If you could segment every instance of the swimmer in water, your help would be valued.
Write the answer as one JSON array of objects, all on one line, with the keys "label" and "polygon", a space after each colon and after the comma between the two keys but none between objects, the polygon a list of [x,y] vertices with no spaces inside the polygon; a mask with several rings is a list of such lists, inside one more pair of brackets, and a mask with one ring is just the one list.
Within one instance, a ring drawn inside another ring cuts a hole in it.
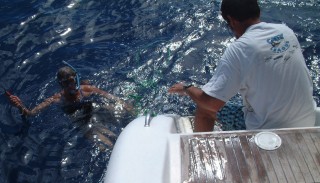
[{"label": "swimmer in water", "polygon": [[[69,66],[61,67],[57,73],[57,79],[62,89],[61,91],[46,99],[38,105],[32,109],[26,108],[22,101],[18,96],[12,95],[8,96],[10,101],[14,106],[18,108],[23,116],[32,116],[37,114],[52,104],[61,104],[63,111],[67,114],[72,115],[77,111],[81,111],[88,114],[92,112],[92,102],[84,100],[90,96],[95,95],[101,96],[114,102],[118,106],[122,106],[120,107],[127,111],[132,111],[132,106],[124,102],[124,101],[117,97],[92,85],[85,83],[80,84],[78,75],[76,71],[72,66],[65,62],[63,62]],[[114,133],[101,125],[88,124],[93,120],[87,119],[84,126],[82,123],[82,131],[84,130],[85,136],[94,140],[105,144],[112,148],[113,144],[108,137],[116,138],[116,136]],[[109,110],[111,105],[108,105]],[[105,134],[108,136],[106,138]]]}]

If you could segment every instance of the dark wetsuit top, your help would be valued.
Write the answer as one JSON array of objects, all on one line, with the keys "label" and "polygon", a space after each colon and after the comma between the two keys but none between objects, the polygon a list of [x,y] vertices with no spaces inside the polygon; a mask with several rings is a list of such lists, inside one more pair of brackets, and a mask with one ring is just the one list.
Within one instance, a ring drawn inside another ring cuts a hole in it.
[{"label": "dark wetsuit top", "polygon": [[85,113],[90,113],[92,110],[92,103],[91,101],[87,101],[83,99],[83,96],[81,88],[80,91],[80,99],[79,101],[69,102],[65,104],[62,106],[62,110],[67,114],[72,114],[78,110],[82,110],[84,114]]}]

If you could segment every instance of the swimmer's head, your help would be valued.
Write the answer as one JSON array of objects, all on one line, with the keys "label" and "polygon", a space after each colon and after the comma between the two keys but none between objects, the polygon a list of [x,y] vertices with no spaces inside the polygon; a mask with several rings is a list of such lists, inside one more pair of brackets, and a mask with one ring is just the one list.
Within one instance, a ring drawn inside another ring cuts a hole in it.
[{"label": "swimmer's head", "polygon": [[63,61],[61,62],[68,66],[63,67],[60,69],[59,70],[57,74],[57,78],[60,84],[64,89],[68,89],[70,94],[76,94],[77,92],[80,88],[80,80],[79,75],[76,70],[72,65],[65,61]]},{"label": "swimmer's head", "polygon": [[71,67],[67,66],[60,68],[57,73],[57,79],[61,87],[68,90],[70,94],[75,94],[79,88],[78,85],[78,78],[77,74]]},{"label": "swimmer's head", "polygon": [[68,66],[66,66],[61,68],[60,68],[57,73],[57,78],[59,82],[70,78],[71,77],[76,77],[76,73],[73,69]]}]

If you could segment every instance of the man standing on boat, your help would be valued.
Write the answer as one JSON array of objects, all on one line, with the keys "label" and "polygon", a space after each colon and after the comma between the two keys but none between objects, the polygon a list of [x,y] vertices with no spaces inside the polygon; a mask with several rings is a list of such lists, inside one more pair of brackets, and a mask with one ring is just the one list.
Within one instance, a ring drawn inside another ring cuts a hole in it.
[{"label": "man standing on boat", "polygon": [[169,93],[188,94],[197,105],[195,120],[195,131],[212,131],[216,118],[216,114],[219,110],[228,100],[239,92],[242,97],[244,106],[243,111],[247,129],[263,129],[297,127],[307,127],[314,126],[315,122],[315,105],[312,94],[313,90],[312,81],[309,75],[302,53],[299,43],[293,31],[285,25],[281,24],[273,24],[260,21],[260,9],[257,0],[222,0],[221,9],[222,16],[237,39],[225,51],[212,78],[202,89],[182,83],[175,84],[169,89]]}]

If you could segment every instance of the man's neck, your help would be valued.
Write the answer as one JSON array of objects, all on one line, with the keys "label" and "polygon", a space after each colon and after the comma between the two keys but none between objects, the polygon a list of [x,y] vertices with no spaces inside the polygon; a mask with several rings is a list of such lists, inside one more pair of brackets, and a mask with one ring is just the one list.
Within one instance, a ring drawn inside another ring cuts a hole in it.
[{"label": "man's neck", "polygon": [[236,38],[238,38],[242,36],[250,26],[257,24],[261,22],[259,18],[254,18],[256,19],[250,19],[240,22],[239,27],[240,32],[239,37]]}]

